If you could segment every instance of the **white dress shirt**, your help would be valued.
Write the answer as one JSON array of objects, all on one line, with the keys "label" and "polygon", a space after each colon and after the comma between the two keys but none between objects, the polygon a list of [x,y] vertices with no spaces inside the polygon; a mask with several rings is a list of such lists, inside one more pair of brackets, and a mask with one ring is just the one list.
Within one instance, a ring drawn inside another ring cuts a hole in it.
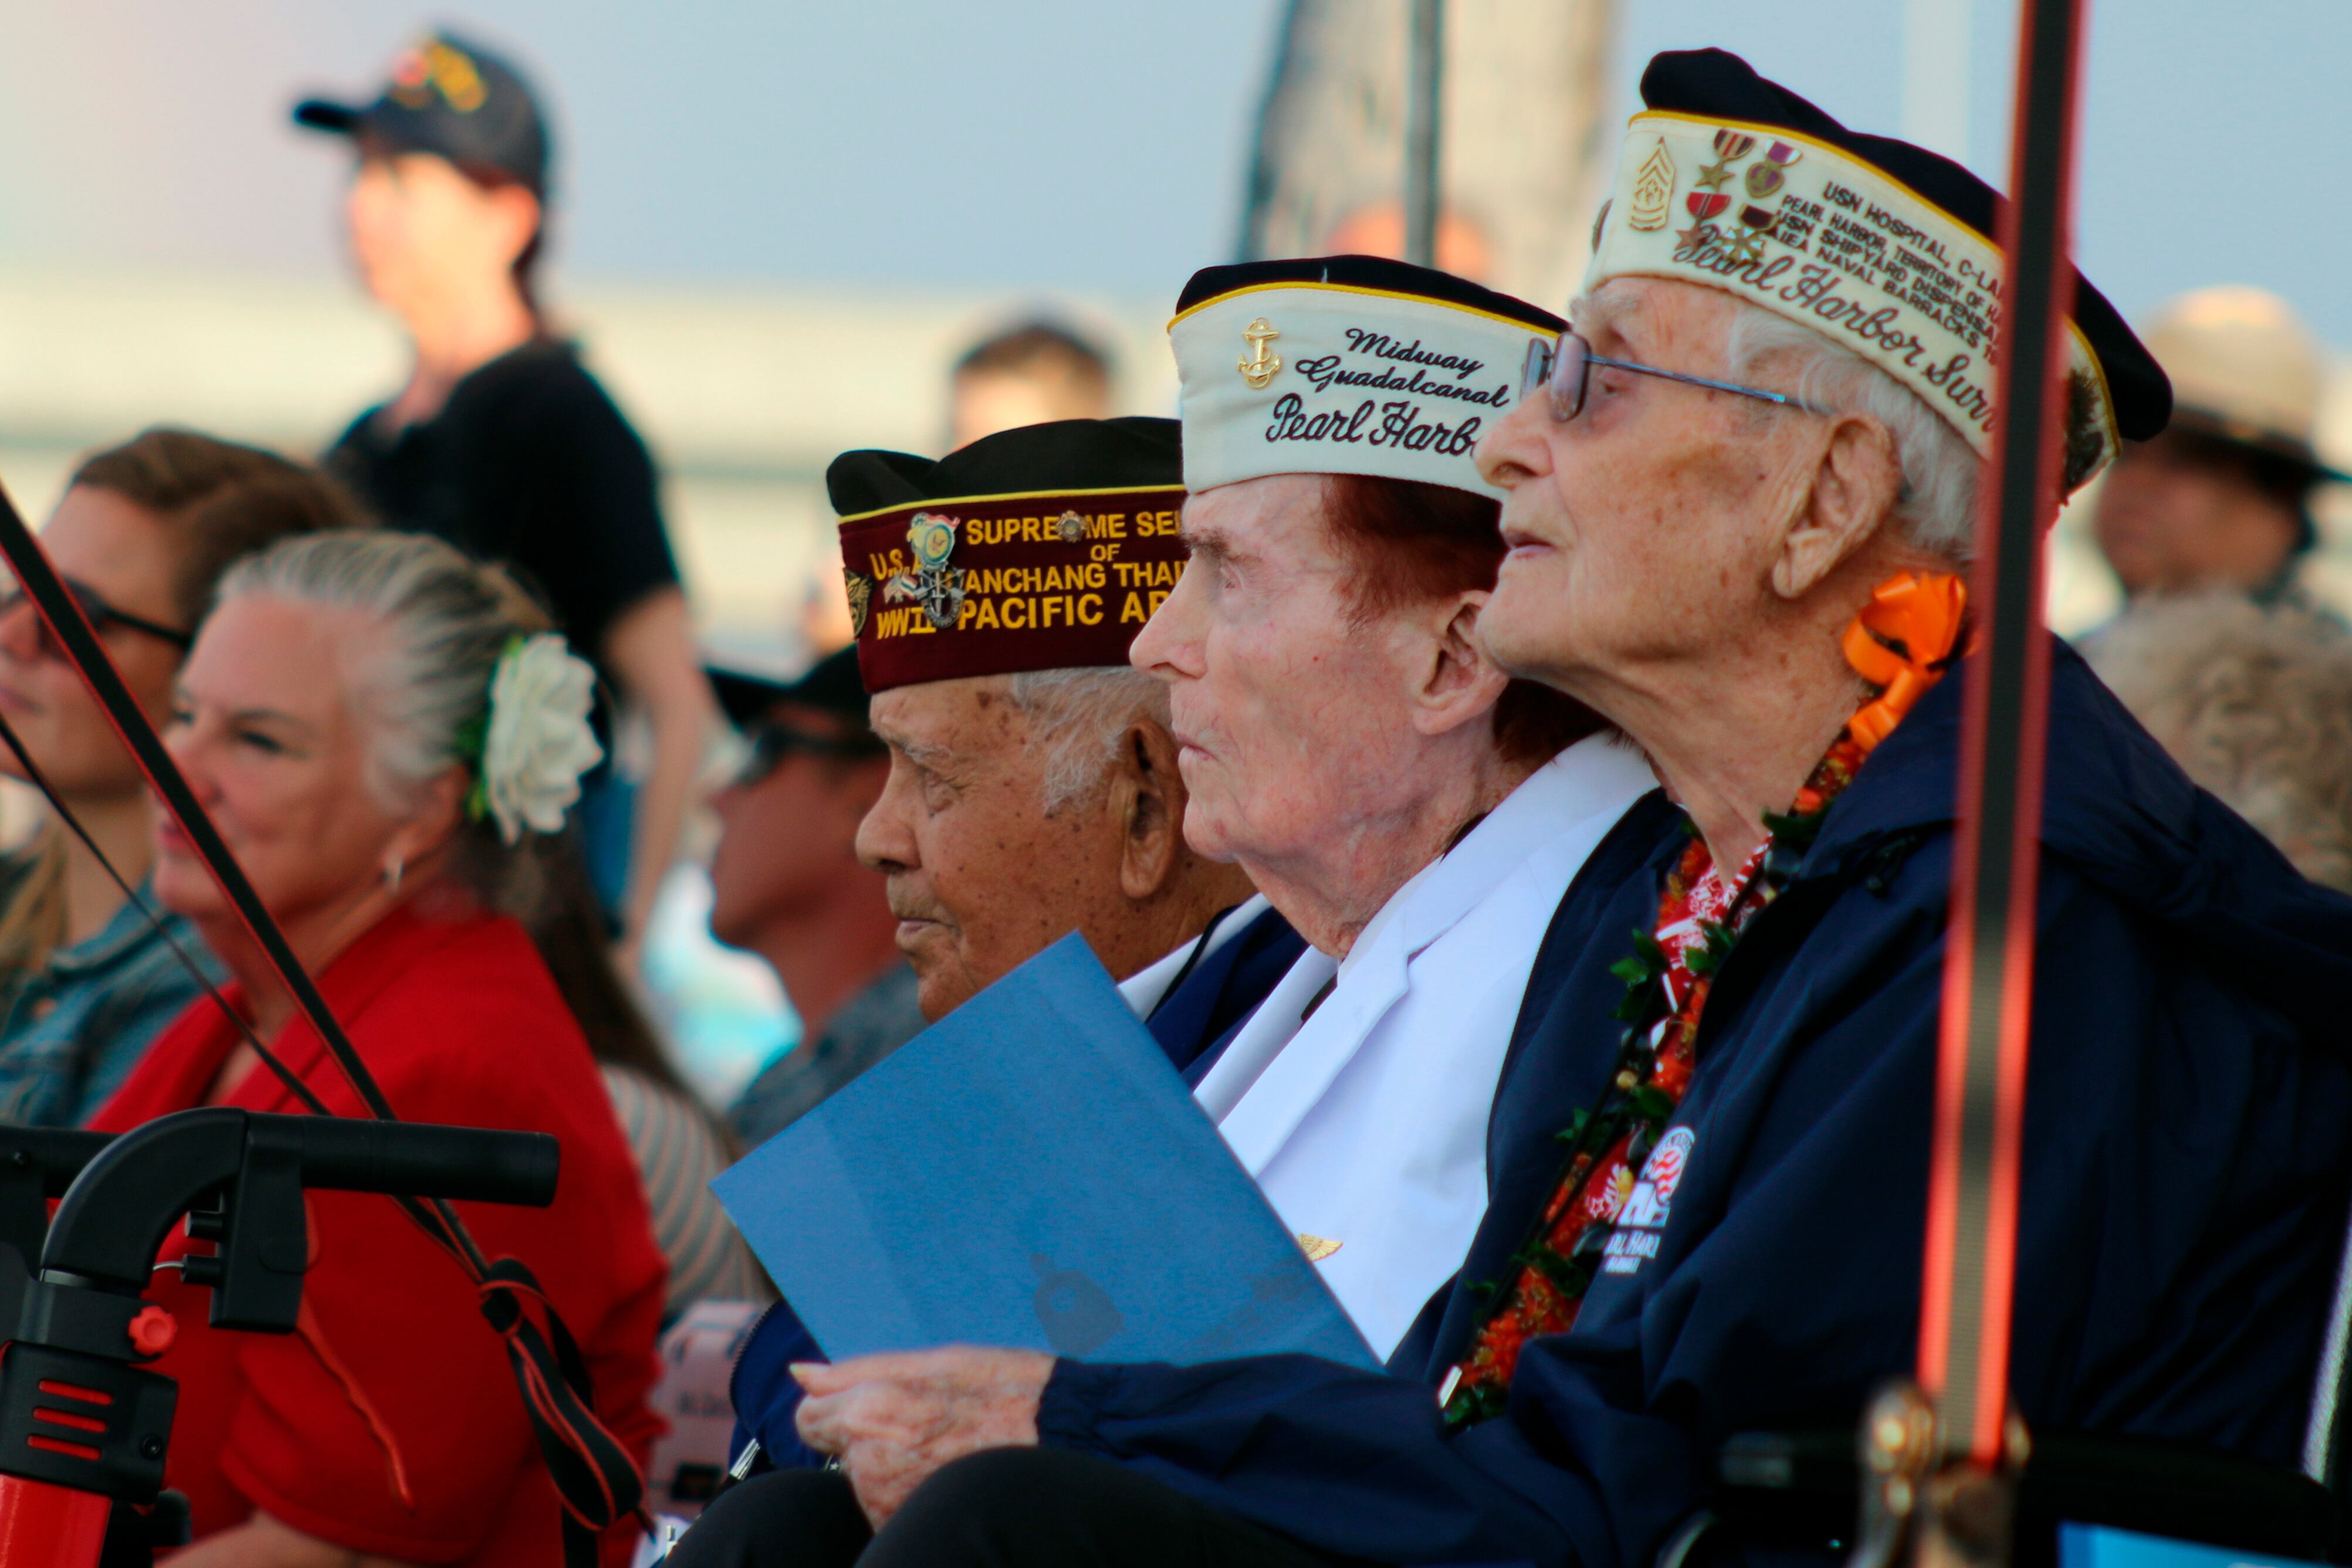
[{"label": "white dress shirt", "polygon": [[1459,1269],[1487,1204],[1485,1140],[1493,1097],[1532,964],[1558,904],[1591,852],[1654,779],[1640,755],[1621,740],[1595,736],[1573,746],[1530,776],[1446,854],[1422,870],[1388,900],[1340,961],[1310,948],[1268,996],[1194,1092],[1287,1227],[1302,1236],[1326,1281],[1376,1354],[1386,1359],[1434,1291]]}]

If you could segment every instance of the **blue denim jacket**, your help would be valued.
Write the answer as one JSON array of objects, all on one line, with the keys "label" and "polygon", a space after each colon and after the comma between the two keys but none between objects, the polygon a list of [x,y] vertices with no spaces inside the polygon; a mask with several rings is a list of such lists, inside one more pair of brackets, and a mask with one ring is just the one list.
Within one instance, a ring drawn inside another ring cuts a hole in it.
[{"label": "blue denim jacket", "polygon": [[[128,900],[101,930],[81,943],[52,951],[46,963],[17,984],[0,1025],[0,1124],[79,1126],[112,1095],[159,1033],[203,993],[200,985],[154,928]],[[184,950],[218,981],[222,972],[209,950],[182,916],[163,913],[163,925]],[[140,897],[154,908],[151,892],[142,885]]]}]

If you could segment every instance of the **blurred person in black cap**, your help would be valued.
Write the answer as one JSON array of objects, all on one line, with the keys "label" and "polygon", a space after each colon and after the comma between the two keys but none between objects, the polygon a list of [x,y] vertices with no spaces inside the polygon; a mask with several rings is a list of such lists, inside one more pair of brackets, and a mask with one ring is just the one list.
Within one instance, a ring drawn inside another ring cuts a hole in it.
[{"label": "blurred person in black cap", "polygon": [[1069,419],[1105,419],[1111,412],[1111,370],[1105,351],[1071,329],[1052,320],[1035,319],[999,331],[974,345],[957,361],[950,377],[950,449],[960,449],[987,435],[1020,426]]},{"label": "blurred person in black cap", "polygon": [[604,767],[589,781],[581,813],[589,872],[608,915],[632,954],[675,846],[715,714],[695,653],[688,611],[658,507],[655,468],[645,445],[568,342],[551,333],[535,293],[549,218],[551,148],[546,122],[530,89],[509,62],[458,37],[437,32],[399,57],[380,96],[365,106],[309,99],[293,110],[299,125],[350,139],[358,159],[344,213],[355,261],[368,290],[404,325],[414,350],[412,374],[394,398],[355,419],[324,460],[389,526],[439,535],[475,555],[512,566],[546,595],[567,635],[595,664],[602,684],[644,712],[652,729],[652,763],[640,789]]},{"label": "blurred person in black cap", "polygon": [[707,669],[722,707],[749,746],[744,767],[710,800],[722,830],[711,861],[711,931],[718,941],[761,956],[774,970],[801,1023],[801,1041],[754,1076],[727,1114],[743,1146],[754,1147],[924,1028],[914,972],[898,950],[884,878],[859,863],[856,842],[860,822],[880,796],[890,768],[887,749],[868,727],[854,646],[826,656],[796,681],[782,682],[740,664],[713,663]]},{"label": "blurred person in black cap", "polygon": [[2096,502],[2094,533],[2129,600],[2215,590],[2246,592],[2263,603],[2297,596],[2297,567],[2317,540],[2307,503],[2319,485],[2345,478],[2317,456],[2315,437],[2325,378],[2325,360],[2317,340],[2286,301],[2263,289],[2225,285],[2194,291],[2171,301],[2145,331],[2147,342],[2174,384],[2176,411],[2168,428],[2146,443],[2126,444],[2104,482]]},{"label": "blurred person in black cap", "polygon": [[[1538,342],[1475,448],[1509,549],[1475,628],[1483,657],[1586,703],[1640,744],[1685,817],[1610,898],[1546,1012],[1513,1050],[1553,1063],[1549,1091],[1497,1101],[1489,1146],[1490,1204],[1456,1278],[1417,1324],[1412,1363],[1369,1372],[1291,1354],[1172,1367],[953,1347],[800,1369],[799,1431],[844,1471],[763,1478],[722,1495],[679,1549],[678,1568],[865,1563],[867,1568],[1644,1563],[1751,1560],[1741,1539],[1699,1541],[1724,1437],[1803,1422],[1852,1422],[1876,1388],[1916,1369],[1959,747],[1966,569],[1994,420],[1995,191],[1954,162],[1851,129],[1719,50],[1652,60],[1570,330]],[[2021,1147],[2011,1383],[2027,1429],[2120,1434],[2219,1448],[2294,1472],[2327,1328],[2352,1156],[2339,996],[2352,982],[2352,903],[2300,879],[2252,829],[2186,779],[2063,645],[2052,658],[2032,1046]],[[1377,330],[1387,368],[1293,353],[1283,307],[1231,333],[1223,359],[1271,416],[1235,443],[1460,433],[1458,410],[1423,420],[1304,405],[1309,382],[1482,395],[1464,371],[1493,363]],[[2067,488],[2164,424],[2165,376],[2097,291],[2072,277],[2071,396],[2063,401]],[[1251,591],[1202,549],[1185,590]],[[1826,1564],[1843,1554],[1826,1535],[1770,1557]]]}]

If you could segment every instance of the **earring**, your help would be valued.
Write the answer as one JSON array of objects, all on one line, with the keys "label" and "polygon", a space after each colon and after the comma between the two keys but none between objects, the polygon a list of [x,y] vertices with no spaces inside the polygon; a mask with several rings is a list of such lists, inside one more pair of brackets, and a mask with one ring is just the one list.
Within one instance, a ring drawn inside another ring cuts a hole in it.
[{"label": "earring", "polygon": [[396,853],[383,869],[383,877],[387,892],[396,896],[400,889],[404,870],[404,859]]}]

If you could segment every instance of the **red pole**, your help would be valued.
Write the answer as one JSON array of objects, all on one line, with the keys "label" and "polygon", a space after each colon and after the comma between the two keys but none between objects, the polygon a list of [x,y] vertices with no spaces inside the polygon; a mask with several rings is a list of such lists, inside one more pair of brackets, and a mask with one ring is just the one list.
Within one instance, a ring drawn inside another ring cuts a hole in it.
[{"label": "red pole", "polygon": [[0,1568],[98,1568],[112,1505],[108,1497],[0,1473]]},{"label": "red pole", "polygon": [[2043,531],[2060,502],[2074,281],[2068,246],[2084,0],[2023,0],[2011,176],[1997,237],[2008,262],[2003,291],[1998,424],[1980,509],[1971,605],[1979,618],[1981,654],[1969,661],[1960,765],[1959,817],[1944,990],[1923,1291],[1919,1383],[1937,1401],[1943,1454],[1992,1468],[2004,1451],[2021,1126],[2031,1017],[2040,823],[2045,753],[2050,648],[2043,621]]}]

